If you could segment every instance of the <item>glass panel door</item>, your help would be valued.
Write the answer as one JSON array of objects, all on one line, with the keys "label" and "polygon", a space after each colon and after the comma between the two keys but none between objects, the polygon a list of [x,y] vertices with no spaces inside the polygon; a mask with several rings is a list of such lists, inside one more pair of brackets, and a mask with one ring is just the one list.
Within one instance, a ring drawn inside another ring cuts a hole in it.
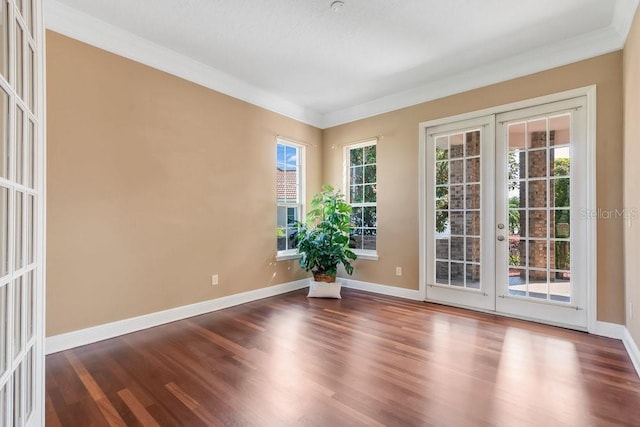
[{"label": "glass panel door", "polygon": [[576,185],[584,174],[584,161],[580,161],[580,155],[584,150],[586,131],[584,99],[580,98],[498,115],[496,172],[497,258],[496,272],[498,291],[497,310],[512,314],[570,326],[586,326],[584,270],[580,257],[572,256],[572,249],[583,245],[584,233],[575,233],[580,224],[576,206],[585,206],[580,185]]},{"label": "glass panel door", "polygon": [[44,330],[43,325],[43,243],[41,226],[44,222],[44,210],[42,204],[43,175],[42,106],[42,31],[41,0],[0,0],[0,426],[43,425],[43,410]]},{"label": "glass panel door", "polygon": [[589,185],[586,107],[586,96],[466,121],[448,123],[426,128],[424,143],[424,183],[425,193],[423,227],[421,278],[428,300],[454,305],[496,311],[508,315],[585,330],[587,323],[587,291],[590,226],[586,217]]},{"label": "glass panel door", "polygon": [[487,198],[493,185],[491,174],[493,160],[492,145],[493,116],[484,118],[429,128],[426,147],[427,153],[427,220],[429,237],[427,251],[430,274],[427,278],[427,298],[462,305],[490,309],[494,307],[493,262],[493,239],[486,234],[493,229],[493,202]]}]

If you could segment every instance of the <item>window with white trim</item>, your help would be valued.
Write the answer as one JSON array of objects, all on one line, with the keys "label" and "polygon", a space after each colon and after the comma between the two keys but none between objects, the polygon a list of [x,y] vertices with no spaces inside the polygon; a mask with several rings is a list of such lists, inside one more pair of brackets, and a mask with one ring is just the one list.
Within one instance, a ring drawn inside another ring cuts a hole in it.
[{"label": "window with white trim", "polygon": [[302,221],[303,209],[303,167],[304,147],[278,138],[276,157],[276,193],[277,215],[277,249],[278,255],[292,255],[297,253],[297,224]]},{"label": "window with white trim", "polygon": [[357,252],[366,253],[375,253],[376,249],[377,229],[377,169],[376,140],[370,141],[345,147],[345,151],[347,170],[347,198],[352,207],[351,245]]}]

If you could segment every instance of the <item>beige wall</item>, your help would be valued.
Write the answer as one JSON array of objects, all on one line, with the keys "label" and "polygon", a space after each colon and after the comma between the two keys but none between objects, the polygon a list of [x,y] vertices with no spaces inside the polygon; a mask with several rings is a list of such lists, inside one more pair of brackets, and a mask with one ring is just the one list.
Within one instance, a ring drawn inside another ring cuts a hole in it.
[{"label": "beige wall", "polygon": [[[355,279],[413,289],[418,289],[418,123],[593,84],[598,86],[597,182],[598,208],[613,209],[622,207],[622,181],[622,52],[616,53],[366,119],[322,131],[249,104],[49,31],[47,35],[48,136],[47,336],[307,277],[293,261],[275,262],[275,205],[274,133],[308,142],[307,156],[309,197],[324,181],[342,187],[342,148],[345,143],[383,134],[378,146],[379,214],[378,261],[358,260]],[[611,322],[624,323],[623,221],[601,220],[598,225],[598,319]],[[629,44],[625,60],[634,55],[633,69],[637,71],[637,48]],[[220,286],[211,288],[210,275],[220,274]],[[395,276],[395,266],[403,267],[403,276]],[[637,82],[625,81],[637,91]]]},{"label": "beige wall", "polygon": [[[355,279],[418,290],[418,124],[423,121],[455,115],[590,85],[597,84],[597,206],[603,209],[620,209],[622,205],[622,52],[617,52],[578,63],[475,90],[328,129],[323,132],[324,156],[323,164],[325,181],[342,187],[342,146],[346,143],[377,135],[384,136],[378,145],[378,261],[360,260],[356,263]],[[621,220],[601,220],[598,224],[598,320],[619,323],[624,323],[623,229]],[[395,275],[395,266],[403,267],[403,275],[399,277]]]},{"label": "beige wall", "polygon": [[[47,35],[48,139],[47,336],[307,277],[293,261],[275,263],[275,132],[307,143],[307,181],[310,194],[321,186],[321,134],[320,130],[49,31]],[[220,285],[211,287],[211,274],[219,273]]]},{"label": "beige wall", "polygon": [[[624,206],[631,213],[640,213],[640,69],[640,11],[637,13],[624,50],[623,72],[624,80],[624,106],[625,110],[624,119]],[[627,319],[627,326],[636,343],[640,345],[640,216],[625,227],[625,263],[626,301],[633,304],[633,319]]]}]

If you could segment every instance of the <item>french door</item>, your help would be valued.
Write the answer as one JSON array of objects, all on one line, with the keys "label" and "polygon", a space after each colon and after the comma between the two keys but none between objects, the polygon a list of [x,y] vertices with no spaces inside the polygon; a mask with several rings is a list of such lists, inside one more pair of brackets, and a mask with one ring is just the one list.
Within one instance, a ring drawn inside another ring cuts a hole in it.
[{"label": "french door", "polygon": [[482,117],[477,119],[444,124],[427,128],[425,141],[426,239],[426,298],[430,300],[497,312],[517,317],[582,329],[587,326],[587,253],[585,208],[587,179],[586,138],[586,96]]},{"label": "french door", "polygon": [[489,310],[495,309],[495,271],[493,265],[495,249],[493,239],[489,234],[494,222],[494,209],[491,201],[494,183],[494,119],[490,116],[427,129],[427,148],[426,157],[428,176],[426,189],[428,202],[427,219],[427,235],[430,272],[427,293],[429,299]]},{"label": "french door", "polygon": [[43,275],[44,240],[43,236],[44,212],[43,199],[44,177],[43,115],[42,24],[40,0],[0,0],[0,246],[0,426],[43,425],[44,306]]}]

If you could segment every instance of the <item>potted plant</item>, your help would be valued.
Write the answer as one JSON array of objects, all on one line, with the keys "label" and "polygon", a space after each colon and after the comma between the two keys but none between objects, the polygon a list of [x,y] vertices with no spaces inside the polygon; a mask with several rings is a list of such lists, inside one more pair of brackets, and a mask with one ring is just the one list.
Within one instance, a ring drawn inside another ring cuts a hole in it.
[{"label": "potted plant", "polygon": [[300,264],[302,268],[313,273],[314,282],[334,283],[338,267],[341,263],[349,275],[354,271],[351,262],[357,258],[356,254],[350,249],[350,229],[352,208],[346,201],[344,195],[326,184],[320,193],[316,194],[311,203],[311,209],[306,216],[306,223],[300,225],[297,237],[298,251],[301,255]]}]

